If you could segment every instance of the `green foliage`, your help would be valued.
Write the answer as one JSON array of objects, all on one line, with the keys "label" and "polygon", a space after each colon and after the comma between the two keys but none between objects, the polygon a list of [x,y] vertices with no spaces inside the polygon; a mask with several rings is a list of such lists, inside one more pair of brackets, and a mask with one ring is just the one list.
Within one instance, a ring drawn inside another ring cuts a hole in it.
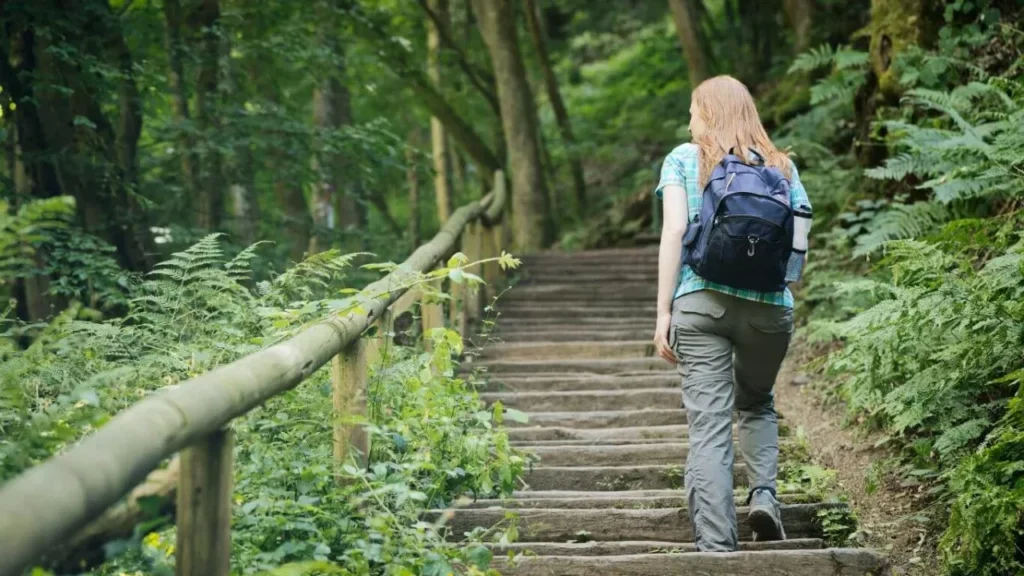
[{"label": "green foliage", "polygon": [[[498,497],[509,495],[527,460],[510,446],[502,421],[522,418],[520,413],[500,407],[483,411],[473,382],[457,374],[462,341],[454,331],[437,329],[430,354],[403,348],[388,350],[382,363],[372,367],[369,387],[372,446],[369,469],[336,468],[333,461],[333,408],[328,370],[322,368],[301,385],[232,423],[237,435],[235,507],[233,518],[233,564],[246,573],[278,569],[285,574],[450,574],[457,565],[465,574],[489,574],[490,553],[476,542],[514,538],[514,525],[460,538],[465,543],[449,544],[443,520],[429,523],[420,516],[425,508],[447,509],[461,496]],[[323,253],[268,281],[253,283],[249,269],[256,247],[228,256],[218,235],[209,235],[188,249],[173,255],[129,291],[127,315],[102,321],[79,320],[77,306],[60,315],[25,351],[7,345],[0,366],[0,482],[65,449],[138,399],[272,344],[312,321],[356,306],[360,293],[340,300],[332,298],[355,255]],[[139,531],[135,538],[109,548],[114,557],[96,574],[172,574],[174,531],[160,520]],[[472,285],[479,280],[463,269],[476,264],[457,254],[439,273]],[[519,261],[505,253],[498,260],[503,267],[515,267]],[[409,285],[427,283],[432,275],[410,279]]]},{"label": "green foliage", "polygon": [[[1024,405],[1021,388],[1011,402],[1009,410],[998,426],[988,437],[983,447],[963,461],[950,475],[950,490],[954,496],[948,529],[941,540],[941,550],[950,574],[957,576],[997,576],[1021,573],[1024,569],[1024,537],[1020,528],[1024,522],[1024,464]],[[1020,379],[1024,374],[1017,374],[1016,379]]]},{"label": "green foliage", "polygon": [[[1024,369],[1024,214],[1020,209],[1024,188],[1020,126],[1024,120],[1024,103],[1019,76],[987,53],[1011,46],[1020,32],[981,21],[997,17],[986,3],[952,3],[936,51],[907,47],[894,64],[904,93],[900,108],[881,106],[875,113],[874,135],[886,144],[890,155],[884,164],[861,171],[844,162],[815,163],[800,174],[805,181],[839,179],[843,190],[825,195],[826,218],[817,220],[805,291],[812,308],[807,335],[835,346],[824,365],[836,388],[825,392],[839,398],[856,420],[885,433],[885,441],[897,450],[894,471],[921,485],[952,511],[940,548],[948,574],[994,576],[1022,571],[1021,534],[1022,509],[1020,388]],[[824,112],[853,97],[820,81],[816,108],[784,128],[795,141],[835,133]],[[828,82],[838,86],[838,51],[822,47],[802,56],[792,69],[801,73],[833,65]],[[861,57],[852,57],[850,70],[863,65]]]},{"label": "green foliage", "polygon": [[67,197],[38,199],[23,203],[15,210],[6,200],[0,199],[0,287],[18,277],[31,274],[39,268],[35,261],[38,245],[50,237],[56,231],[66,227],[74,209],[74,199]]}]

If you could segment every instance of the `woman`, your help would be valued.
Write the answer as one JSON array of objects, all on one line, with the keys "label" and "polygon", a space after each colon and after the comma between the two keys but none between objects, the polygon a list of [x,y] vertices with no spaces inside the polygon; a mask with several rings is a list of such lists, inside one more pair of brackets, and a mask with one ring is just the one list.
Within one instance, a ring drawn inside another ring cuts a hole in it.
[{"label": "woman", "polygon": [[793,327],[793,298],[788,288],[773,293],[739,289],[708,281],[681,263],[683,239],[689,223],[699,214],[703,200],[702,192],[714,168],[730,152],[752,163],[778,169],[790,183],[789,206],[810,213],[810,204],[790,158],[774,146],[761,124],[753,99],[743,84],[727,75],[706,80],[693,92],[689,127],[693,142],[678,147],[665,159],[656,193],[663,201],[663,228],[659,253],[658,316],[654,341],[660,356],[676,365],[683,379],[683,401],[688,415],[690,448],[686,466],[685,485],[698,551],[736,551],[738,533],[733,492],[733,465],[732,410],[738,409],[739,448],[748,466],[750,521],[757,540],[785,540],[776,488],[778,449],[778,423],[773,401],[773,385],[788,347]]}]

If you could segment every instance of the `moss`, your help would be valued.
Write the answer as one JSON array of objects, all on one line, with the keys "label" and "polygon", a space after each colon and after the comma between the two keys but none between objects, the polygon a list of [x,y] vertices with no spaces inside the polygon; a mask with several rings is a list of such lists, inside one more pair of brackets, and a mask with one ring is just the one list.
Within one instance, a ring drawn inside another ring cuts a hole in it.
[{"label": "moss", "polygon": [[941,18],[941,10],[936,0],[871,0],[871,21],[868,28],[871,38],[870,45],[871,63],[873,71],[878,80],[879,90],[888,97],[896,96],[901,92],[897,75],[892,66],[897,56],[909,46],[927,46],[934,41]]}]

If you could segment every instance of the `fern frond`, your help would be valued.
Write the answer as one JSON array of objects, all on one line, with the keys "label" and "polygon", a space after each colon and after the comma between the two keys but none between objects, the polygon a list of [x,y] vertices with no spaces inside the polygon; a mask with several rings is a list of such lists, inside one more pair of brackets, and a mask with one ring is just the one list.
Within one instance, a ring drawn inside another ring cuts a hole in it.
[{"label": "fern frond", "polygon": [[794,61],[787,73],[804,72],[811,72],[832,65],[834,61],[836,52],[834,48],[826,43],[799,55]]},{"label": "fern frond", "polygon": [[251,279],[251,263],[257,254],[257,248],[264,244],[271,243],[267,241],[259,241],[247,247],[243,250],[231,260],[224,265],[224,268],[230,278],[237,282],[243,282]]},{"label": "fern frond", "polygon": [[919,202],[911,204],[895,204],[877,217],[869,226],[870,232],[858,238],[854,256],[863,257],[875,251],[887,242],[893,240],[920,237],[935,230],[941,225],[953,219],[956,213],[951,205],[931,202]]},{"label": "fern frond", "polygon": [[866,52],[855,50],[848,47],[844,47],[835,52],[834,59],[836,70],[859,69],[866,67],[870,60],[870,54]]}]

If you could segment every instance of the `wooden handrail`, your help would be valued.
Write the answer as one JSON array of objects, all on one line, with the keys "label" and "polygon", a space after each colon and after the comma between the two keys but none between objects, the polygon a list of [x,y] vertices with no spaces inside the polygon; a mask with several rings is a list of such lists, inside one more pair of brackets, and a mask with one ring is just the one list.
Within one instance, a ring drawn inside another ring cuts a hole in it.
[{"label": "wooden handrail", "polygon": [[[208,483],[203,491],[215,502],[202,502],[214,512],[193,515],[186,521],[207,536],[211,525],[223,528],[223,496],[225,476],[230,494],[230,433],[225,440],[225,427],[234,419],[295,386],[343,352],[401,296],[409,282],[432,269],[440,259],[450,254],[467,226],[478,221],[493,225],[502,217],[508,198],[503,173],[497,172],[492,193],[455,211],[438,233],[387,276],[369,285],[357,297],[361,310],[319,322],[287,340],[151,396],[125,409],[71,450],[30,469],[0,487],[0,576],[16,576],[56,545],[66,541],[128,493],[164,460],[185,449],[197,451],[188,459],[194,467],[181,472],[193,482]],[[190,562],[210,561],[218,566],[199,567],[199,572],[189,571],[179,554],[178,574],[222,575],[223,550],[187,550]],[[226,460],[214,460],[212,465],[202,463],[226,452]],[[182,497],[179,493],[179,532],[181,528]]]}]

